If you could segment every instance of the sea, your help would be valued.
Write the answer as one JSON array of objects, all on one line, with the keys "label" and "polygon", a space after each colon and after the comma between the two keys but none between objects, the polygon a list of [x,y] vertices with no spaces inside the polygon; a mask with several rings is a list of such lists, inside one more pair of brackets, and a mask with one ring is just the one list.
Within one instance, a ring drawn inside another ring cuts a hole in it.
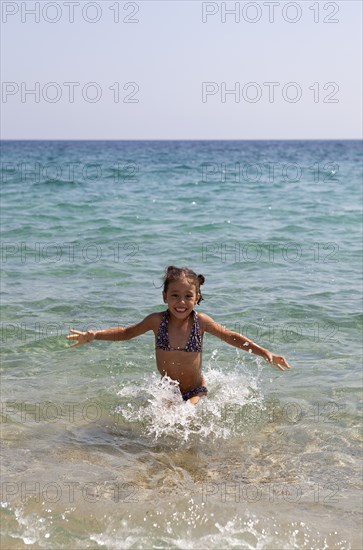
[{"label": "sea", "polygon": [[[319,549],[360,550],[362,546],[361,408],[362,401],[362,141],[2,141],[1,146],[2,203],[1,279],[2,283],[1,436],[1,549],[257,549],[262,550]],[[87,330],[134,324],[152,312],[163,311],[162,276],[167,265],[185,266],[205,275],[202,303],[196,309],[288,360],[292,369],[283,371],[208,334],[204,337],[203,370],[210,393],[194,406],[181,400],[176,383],[156,373],[153,336],[150,332],[127,342],[97,342],[72,348],[66,337],[70,329]]]}]

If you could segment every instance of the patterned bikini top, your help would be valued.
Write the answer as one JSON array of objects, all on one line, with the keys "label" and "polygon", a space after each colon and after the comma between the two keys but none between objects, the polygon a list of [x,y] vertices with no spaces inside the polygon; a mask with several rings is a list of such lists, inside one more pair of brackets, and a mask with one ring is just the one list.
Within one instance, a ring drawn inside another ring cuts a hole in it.
[{"label": "patterned bikini top", "polygon": [[166,310],[163,314],[159,327],[156,339],[156,348],[161,349],[167,351],[177,351],[175,350],[190,352],[202,352],[202,337],[200,331],[200,327],[197,314],[193,309],[193,324],[189,338],[185,348],[174,348],[170,346],[169,341],[168,328],[168,324],[170,316],[169,310]]}]

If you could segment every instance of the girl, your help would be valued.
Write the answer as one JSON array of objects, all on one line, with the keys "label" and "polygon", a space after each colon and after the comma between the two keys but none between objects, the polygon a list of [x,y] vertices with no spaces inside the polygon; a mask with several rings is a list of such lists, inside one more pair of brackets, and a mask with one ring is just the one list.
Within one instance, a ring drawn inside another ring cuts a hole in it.
[{"label": "girl", "polygon": [[199,287],[206,281],[204,277],[187,268],[178,268],[170,265],[165,271],[164,278],[163,299],[168,307],[167,311],[150,314],[140,322],[128,327],[117,327],[96,331],[81,332],[71,329],[67,339],[76,341],[70,347],[77,346],[95,340],[119,341],[132,339],[148,331],[154,331],[156,346],[156,362],[158,370],[162,376],[166,375],[178,382],[182,398],[194,404],[198,402],[200,397],[207,394],[206,382],[202,374],[202,344],[205,331],[236,347],[250,352],[259,355],[282,370],[291,367],[284,357],[276,355],[256,344],[241,334],[229,330],[218,324],[210,317],[204,313],[197,313],[193,308],[203,300]]}]

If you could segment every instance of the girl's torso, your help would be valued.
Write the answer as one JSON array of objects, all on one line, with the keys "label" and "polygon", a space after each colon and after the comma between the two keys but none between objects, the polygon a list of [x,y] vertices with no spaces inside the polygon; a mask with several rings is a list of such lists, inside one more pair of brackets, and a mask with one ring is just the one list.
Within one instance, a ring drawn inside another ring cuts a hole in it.
[{"label": "girl's torso", "polygon": [[[169,328],[169,323],[171,316],[169,310],[167,310],[161,314],[162,316],[156,337],[156,348],[168,351],[202,352],[202,335],[197,313],[193,310],[191,314],[187,319],[185,324],[181,327],[173,330],[171,335],[172,341],[176,343],[173,345],[170,344]],[[192,319],[192,325],[190,329],[190,316]],[[189,332],[188,340],[184,339]]]},{"label": "girl's torso", "polygon": [[155,332],[156,358],[157,367],[161,375],[167,375],[174,380],[178,381],[180,385],[180,390],[183,392],[202,385],[202,376],[201,372],[202,364],[202,352],[203,330],[199,322],[198,315],[194,310],[183,325],[179,327],[174,327],[170,320],[170,314],[168,310],[159,314],[159,325]]}]

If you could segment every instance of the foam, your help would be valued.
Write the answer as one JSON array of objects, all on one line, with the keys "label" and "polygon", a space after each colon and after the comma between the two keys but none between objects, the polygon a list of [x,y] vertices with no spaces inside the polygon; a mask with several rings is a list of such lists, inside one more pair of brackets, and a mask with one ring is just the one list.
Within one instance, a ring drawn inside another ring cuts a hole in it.
[{"label": "foam", "polygon": [[202,397],[197,405],[182,401],[177,382],[166,376],[160,379],[156,373],[145,377],[140,384],[132,382],[127,384],[117,393],[121,401],[120,405],[116,408],[116,412],[129,422],[136,422],[143,426],[146,435],[153,436],[157,439],[161,437],[170,437],[186,442],[197,438],[203,440],[208,438],[219,439],[227,439],[240,434],[249,427],[246,414],[247,407],[252,405],[256,410],[262,411],[264,407],[264,398],[260,385],[260,370],[258,360],[256,372],[250,374],[238,358],[235,366],[223,370],[218,366],[212,364],[218,352],[214,352],[211,359],[204,372],[208,387],[208,397]]}]

